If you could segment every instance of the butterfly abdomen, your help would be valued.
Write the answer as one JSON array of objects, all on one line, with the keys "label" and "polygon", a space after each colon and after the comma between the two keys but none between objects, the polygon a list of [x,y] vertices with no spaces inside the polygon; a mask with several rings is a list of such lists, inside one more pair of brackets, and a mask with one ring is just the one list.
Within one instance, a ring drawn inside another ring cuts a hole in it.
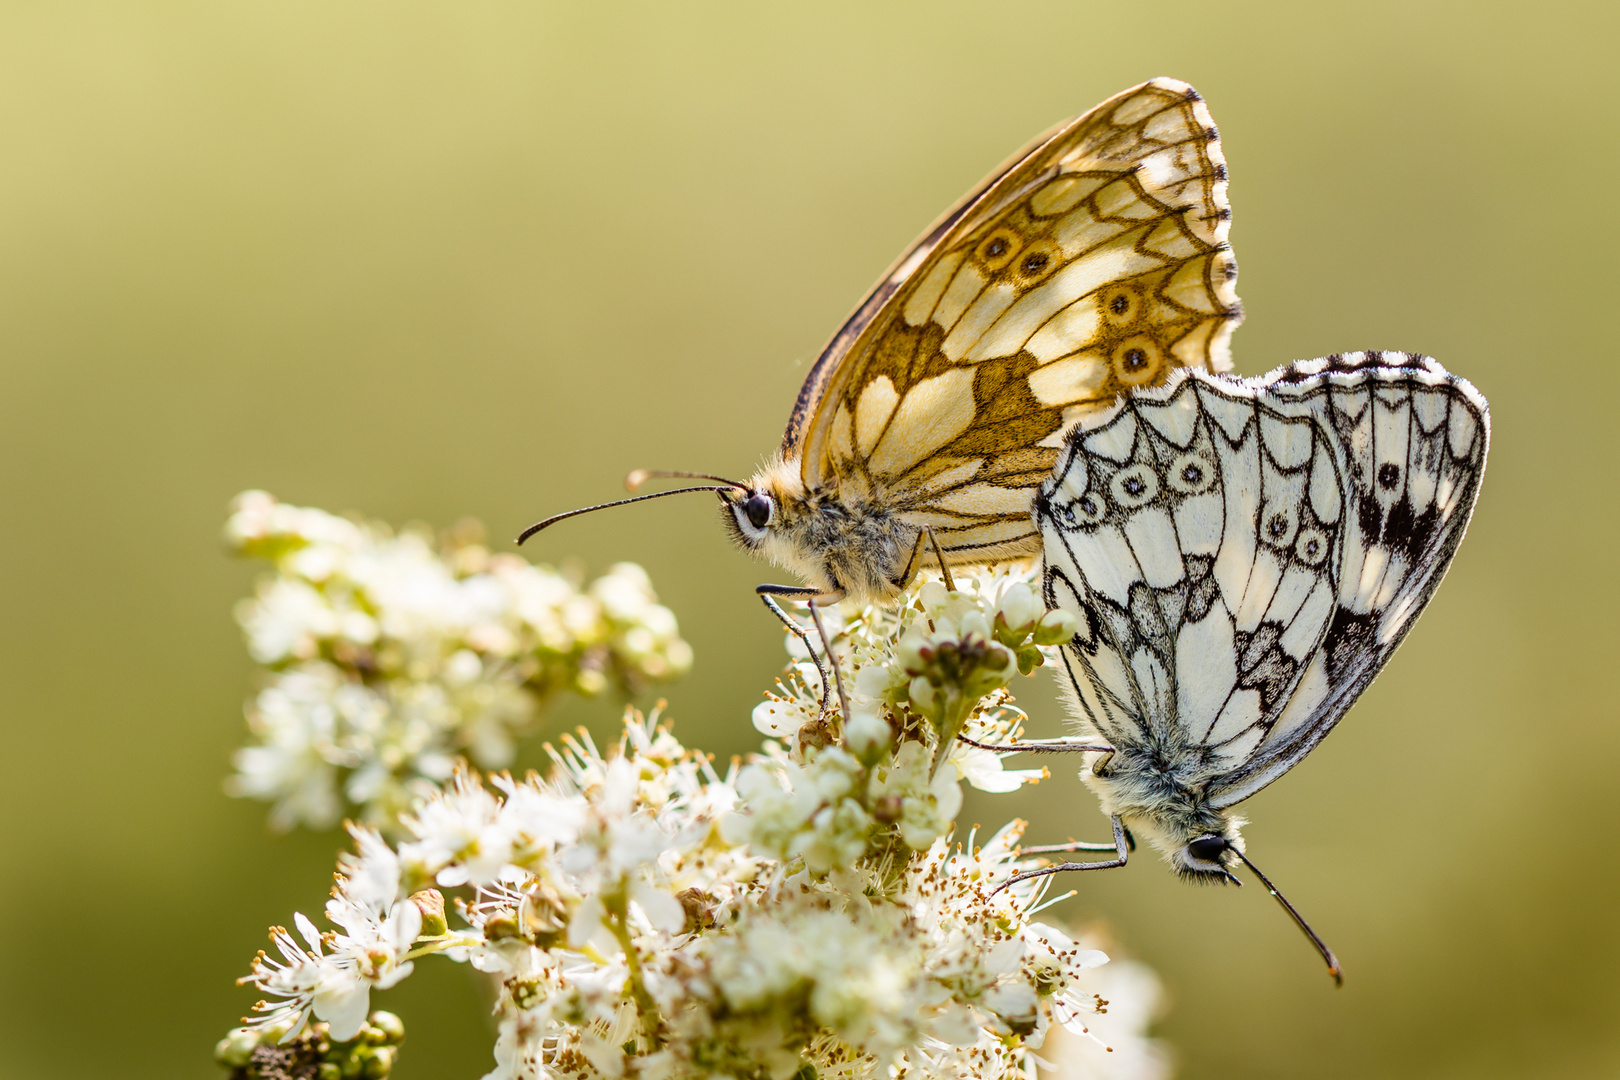
[{"label": "butterfly abdomen", "polygon": [[1177,857],[1191,840],[1201,836],[1218,835],[1241,845],[1238,829],[1243,822],[1209,805],[1203,794],[1207,783],[1219,770],[1213,769],[1204,749],[1181,742],[1125,746],[1100,759],[1096,768],[1082,772],[1082,779],[1097,796],[1105,814],[1118,815],[1133,831],[1149,841],[1183,877],[1205,881],[1210,875]]}]

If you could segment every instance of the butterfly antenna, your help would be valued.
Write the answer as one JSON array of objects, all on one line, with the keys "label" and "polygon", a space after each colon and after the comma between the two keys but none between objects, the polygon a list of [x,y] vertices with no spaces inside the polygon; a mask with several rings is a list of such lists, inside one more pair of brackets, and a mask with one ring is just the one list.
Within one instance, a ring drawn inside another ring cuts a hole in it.
[{"label": "butterfly antenna", "polygon": [[594,511],[690,492],[736,490],[736,486],[729,484],[725,486],[704,486],[675,489],[642,495],[581,508],[554,515],[529,526],[518,536],[516,543],[520,545],[537,533],[560,521]]},{"label": "butterfly antenna", "polygon": [[627,475],[624,482],[627,490],[635,491],[649,479],[660,478],[705,479],[714,481],[732,488],[747,490],[747,485],[724,477],[681,471],[636,469]]},{"label": "butterfly antenna", "polygon": [[1245,854],[1234,846],[1229,847],[1247,867],[1267,888],[1299,928],[1308,938],[1324,960],[1336,986],[1343,986],[1342,970],[1335,955],[1292,905],[1275,886]]}]

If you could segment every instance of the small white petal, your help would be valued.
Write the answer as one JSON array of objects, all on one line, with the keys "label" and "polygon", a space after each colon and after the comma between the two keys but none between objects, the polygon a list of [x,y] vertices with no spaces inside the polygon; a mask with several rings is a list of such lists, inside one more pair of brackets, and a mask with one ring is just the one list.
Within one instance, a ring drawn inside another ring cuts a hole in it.
[{"label": "small white petal", "polygon": [[351,984],[330,992],[316,993],[314,1001],[314,1014],[329,1024],[329,1036],[335,1042],[346,1042],[356,1037],[364,1025],[369,1009],[369,984],[355,979]]},{"label": "small white petal", "polygon": [[659,929],[667,933],[679,933],[685,925],[687,915],[681,904],[674,896],[644,880],[633,880],[630,887],[630,898],[641,907],[650,922]]},{"label": "small white petal", "polygon": [[322,952],[322,941],[320,933],[311,920],[301,913],[295,913],[294,920],[296,927],[309,945],[312,952],[319,956]]}]

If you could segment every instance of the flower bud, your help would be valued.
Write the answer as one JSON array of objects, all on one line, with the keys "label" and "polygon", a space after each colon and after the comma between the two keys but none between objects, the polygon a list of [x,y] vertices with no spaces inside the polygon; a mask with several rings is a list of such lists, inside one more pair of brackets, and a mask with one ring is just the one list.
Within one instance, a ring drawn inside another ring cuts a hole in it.
[{"label": "flower bud", "polygon": [[241,1068],[247,1065],[253,1052],[260,1043],[260,1033],[253,1028],[239,1027],[232,1030],[215,1045],[214,1056],[217,1063],[227,1068],[234,1069]]},{"label": "flower bud", "polygon": [[379,1010],[371,1013],[368,1019],[369,1026],[380,1038],[383,1045],[396,1045],[404,1041],[405,1029],[401,1018],[392,1012]]},{"label": "flower bud", "polygon": [[1077,616],[1064,609],[1054,609],[1047,612],[1038,623],[1035,632],[1035,642],[1040,645],[1058,645],[1066,643],[1074,637],[1079,627]]},{"label": "flower bud", "polygon": [[886,748],[892,736],[889,724],[880,716],[873,713],[856,710],[844,725],[845,740],[851,752],[864,761]]},{"label": "flower bud", "polygon": [[364,1055],[361,1076],[366,1080],[382,1080],[390,1074],[397,1057],[398,1049],[393,1046],[380,1046],[371,1049],[369,1053]]},{"label": "flower bud", "polygon": [[972,610],[963,615],[959,624],[960,635],[965,638],[972,636],[987,639],[991,638],[991,625],[989,620],[981,610]]},{"label": "flower bud", "polygon": [[409,899],[417,907],[422,917],[420,937],[435,937],[443,935],[449,931],[445,913],[443,895],[435,889],[425,889],[411,895]]},{"label": "flower bud", "polygon": [[284,1021],[256,1029],[260,1044],[269,1044],[278,1043],[290,1031],[290,1022]]},{"label": "flower bud", "polygon": [[895,662],[908,674],[916,674],[922,671],[932,657],[933,651],[930,647],[928,639],[923,633],[907,633],[897,644],[894,651]]},{"label": "flower bud", "polygon": [[1034,592],[1028,585],[1020,582],[1014,584],[1007,589],[997,607],[997,614],[1001,616],[1012,630],[1025,636],[1041,617],[1043,609]]}]

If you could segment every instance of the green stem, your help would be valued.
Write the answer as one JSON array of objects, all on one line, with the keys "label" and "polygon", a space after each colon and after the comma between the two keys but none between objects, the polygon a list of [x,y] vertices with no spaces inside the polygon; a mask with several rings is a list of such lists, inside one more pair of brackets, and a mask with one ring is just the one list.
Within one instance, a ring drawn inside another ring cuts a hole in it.
[{"label": "green stem", "polygon": [[936,726],[938,740],[935,747],[930,777],[936,776],[939,770],[948,757],[950,748],[977,703],[977,698],[969,699],[958,690],[951,688],[942,690],[942,708],[939,722]]},{"label": "green stem", "polygon": [[401,959],[402,963],[459,946],[473,946],[485,943],[482,938],[451,934],[447,934],[432,938],[419,938],[415,948],[409,950]]},{"label": "green stem", "polygon": [[604,898],[604,906],[608,912],[610,928],[625,954],[633,998],[636,1003],[648,1051],[657,1051],[661,1045],[657,1004],[645,987],[640,959],[631,938],[628,926],[628,899],[623,889]]}]

